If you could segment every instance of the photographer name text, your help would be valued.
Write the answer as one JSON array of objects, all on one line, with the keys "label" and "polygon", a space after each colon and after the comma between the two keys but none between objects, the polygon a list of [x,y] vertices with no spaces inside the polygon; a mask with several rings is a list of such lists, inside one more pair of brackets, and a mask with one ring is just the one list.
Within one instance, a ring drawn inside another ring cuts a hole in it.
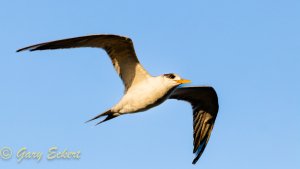
[{"label": "photographer name text", "polygon": [[8,160],[12,158],[16,158],[18,163],[20,163],[24,161],[25,160],[35,160],[39,162],[40,161],[44,158],[45,158],[50,161],[50,160],[61,159],[73,159],[77,160],[80,159],[81,153],[81,151],[68,151],[68,149],[64,149],[62,150],[55,146],[48,148],[47,154],[46,152],[45,154],[41,151],[32,151],[25,147],[19,148],[18,150],[14,151],[9,147],[2,147],[0,150],[0,160]]}]

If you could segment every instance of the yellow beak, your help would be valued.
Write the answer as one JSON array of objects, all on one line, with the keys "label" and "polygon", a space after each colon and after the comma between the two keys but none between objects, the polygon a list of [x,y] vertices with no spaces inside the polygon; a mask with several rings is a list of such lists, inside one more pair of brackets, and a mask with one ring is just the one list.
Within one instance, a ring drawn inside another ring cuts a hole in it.
[{"label": "yellow beak", "polygon": [[186,83],[190,83],[191,81],[186,79],[183,79],[179,80],[175,80],[176,82],[182,84]]}]

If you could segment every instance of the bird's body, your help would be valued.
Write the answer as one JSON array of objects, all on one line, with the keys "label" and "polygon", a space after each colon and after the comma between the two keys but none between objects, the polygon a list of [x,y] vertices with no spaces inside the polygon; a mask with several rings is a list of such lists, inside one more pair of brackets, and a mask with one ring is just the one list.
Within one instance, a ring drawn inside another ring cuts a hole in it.
[{"label": "bird's body", "polygon": [[128,90],[117,104],[111,109],[113,112],[117,112],[121,114],[123,114],[139,112],[147,110],[162,103],[162,102],[166,100],[171,93],[178,85],[174,84],[175,85],[168,83],[168,81],[162,76],[159,76],[155,77],[150,77],[133,86]]},{"label": "bird's body", "polygon": [[196,157],[193,162],[194,165],[202,154],[208,142],[218,111],[218,100],[215,90],[211,87],[200,86],[198,87],[188,87],[180,88],[179,86],[182,84],[191,82],[188,80],[183,79],[178,75],[173,73],[165,74],[158,76],[151,76],[143,67],[139,62],[134,50],[133,44],[130,38],[116,35],[91,35],[89,36],[85,36],[48,42],[30,46],[17,50],[19,51],[28,50],[32,51],[39,50],[87,47],[95,47],[104,49],[108,54],[116,70],[123,82],[125,87],[125,91],[123,96],[118,103],[108,110],[98,115],[90,120],[91,121],[99,118],[105,116],[106,118],[98,123],[98,124],[124,114],[135,113],[147,110],[160,104],[169,99],[176,99],[190,102],[193,108],[194,140],[194,153],[196,153]]}]

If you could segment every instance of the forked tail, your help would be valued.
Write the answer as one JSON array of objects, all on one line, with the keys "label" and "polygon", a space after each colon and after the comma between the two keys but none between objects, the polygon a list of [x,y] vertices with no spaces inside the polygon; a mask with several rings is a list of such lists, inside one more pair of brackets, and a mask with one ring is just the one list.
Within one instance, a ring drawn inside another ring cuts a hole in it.
[{"label": "forked tail", "polygon": [[109,110],[105,112],[100,114],[93,118],[87,121],[86,122],[86,123],[97,119],[103,116],[107,116],[106,117],[105,119],[101,121],[96,124],[97,125],[101,123],[112,119],[118,116],[117,113],[110,112],[112,111],[110,110]]}]

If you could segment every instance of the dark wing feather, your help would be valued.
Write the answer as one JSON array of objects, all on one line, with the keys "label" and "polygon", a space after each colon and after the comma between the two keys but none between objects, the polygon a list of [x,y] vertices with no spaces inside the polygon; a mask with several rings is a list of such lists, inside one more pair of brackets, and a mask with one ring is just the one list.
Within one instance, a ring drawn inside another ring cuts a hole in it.
[{"label": "dark wing feather", "polygon": [[132,85],[142,80],[148,76],[151,76],[147,72],[142,66],[139,62],[137,57],[135,53],[133,43],[131,39],[126,37],[115,35],[105,35],[92,35],[72,38],[48,42],[30,46],[17,50],[17,52],[27,50],[32,51],[39,50],[58,49],[69,48],[90,47],[101,48],[105,50],[108,54],[113,63],[114,67],[121,78],[125,86],[125,92]]},{"label": "dark wing feather", "polygon": [[182,87],[184,88],[179,88],[174,91],[169,98],[174,99],[183,100],[191,103],[193,110],[193,125],[194,131],[193,135],[194,139],[194,148],[193,153],[196,153],[196,156],[192,163],[195,164],[201,156],[204,151],[207,144],[209,140],[211,132],[213,128],[215,120],[217,116],[219,106],[218,105],[218,99],[217,95],[215,91],[212,87]]}]

